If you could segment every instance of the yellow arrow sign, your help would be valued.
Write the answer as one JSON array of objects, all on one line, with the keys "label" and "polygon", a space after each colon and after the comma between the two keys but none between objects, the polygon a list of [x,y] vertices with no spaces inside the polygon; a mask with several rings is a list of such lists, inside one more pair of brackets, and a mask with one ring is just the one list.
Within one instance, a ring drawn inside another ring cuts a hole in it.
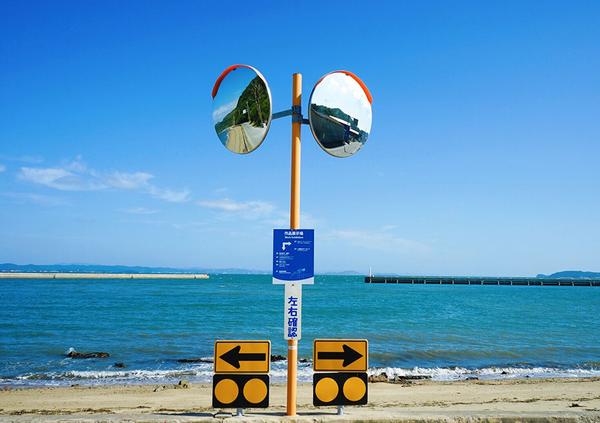
[{"label": "yellow arrow sign", "polygon": [[314,371],[361,372],[367,371],[368,365],[368,340],[363,340],[314,339],[313,364]]},{"label": "yellow arrow sign", "polygon": [[231,341],[215,341],[214,373],[268,373],[270,369],[270,341],[266,340],[254,341],[256,340],[247,340]]}]

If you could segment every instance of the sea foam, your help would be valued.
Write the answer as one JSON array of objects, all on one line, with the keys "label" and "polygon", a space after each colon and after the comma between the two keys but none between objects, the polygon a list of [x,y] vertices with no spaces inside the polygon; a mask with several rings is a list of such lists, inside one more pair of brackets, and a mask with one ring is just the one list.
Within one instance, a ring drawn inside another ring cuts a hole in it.
[{"label": "sea foam", "polygon": [[[175,369],[153,370],[140,369],[89,371],[84,370],[80,371],[75,370],[62,372],[33,373],[10,377],[0,378],[0,385],[39,386],[68,386],[75,383],[89,385],[140,384],[167,383],[173,383],[183,379],[198,383],[212,383],[213,367],[211,363],[201,363],[192,366]],[[385,373],[389,380],[399,377],[416,377],[421,376],[434,381],[457,381],[472,378],[483,380],[493,380],[531,378],[577,378],[600,377],[600,368],[563,368],[541,367],[491,367],[476,369],[470,369],[462,367],[437,368],[416,367],[412,368],[378,367],[368,369],[369,376],[376,376]],[[287,375],[287,361],[272,363],[270,374],[272,383],[285,383]],[[311,382],[313,373],[311,363],[299,363],[298,370],[298,382]]]}]

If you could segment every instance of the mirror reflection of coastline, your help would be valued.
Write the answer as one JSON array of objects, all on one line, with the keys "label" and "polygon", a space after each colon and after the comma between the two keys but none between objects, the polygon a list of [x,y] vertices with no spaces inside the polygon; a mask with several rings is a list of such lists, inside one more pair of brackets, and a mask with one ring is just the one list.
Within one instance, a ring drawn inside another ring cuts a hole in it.
[{"label": "mirror reflection of coastline", "polygon": [[[245,68],[239,68],[234,71],[242,74],[243,80],[230,78],[224,78],[215,101],[231,106],[231,110],[218,121],[215,116],[215,129],[219,138],[225,147],[234,153],[245,154],[254,150],[261,144],[267,133],[271,115],[271,104],[269,92],[265,82],[253,69]],[[227,98],[228,94],[236,98]],[[239,96],[235,94],[241,92]]]},{"label": "mirror reflection of coastline", "polygon": [[367,142],[371,125],[372,115],[370,95],[367,95],[366,89],[358,81],[356,76],[344,71],[337,71],[326,75],[317,83],[310,97],[309,114],[310,126],[315,138],[324,151],[333,156],[343,158],[352,156]]},{"label": "mirror reflection of coastline", "polygon": [[324,148],[328,150],[335,150],[337,156],[350,156],[359,149],[367,140],[369,134],[358,126],[359,122],[357,118],[353,118],[338,108],[333,109],[322,105],[315,104],[311,104],[310,112],[312,127],[316,137]]}]

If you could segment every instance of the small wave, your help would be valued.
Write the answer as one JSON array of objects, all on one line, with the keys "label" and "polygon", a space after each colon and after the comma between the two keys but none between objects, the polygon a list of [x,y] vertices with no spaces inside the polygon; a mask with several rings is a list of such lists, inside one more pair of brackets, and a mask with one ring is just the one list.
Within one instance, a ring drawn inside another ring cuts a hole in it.
[{"label": "small wave", "polygon": [[129,379],[134,380],[142,380],[168,378],[174,378],[191,375],[195,376],[204,374],[208,375],[212,374],[212,370],[206,370],[202,371],[188,369],[190,370],[139,370],[117,371],[70,371],[64,372],[34,373],[17,376],[16,380],[47,380],[58,381],[63,380],[67,381],[80,380],[113,379],[125,380]]},{"label": "small wave", "polygon": [[371,358],[379,360],[388,360],[411,361],[423,362],[424,360],[428,361],[441,359],[453,361],[460,360],[464,362],[469,360],[486,359],[494,358],[495,359],[505,359],[514,360],[520,358],[520,354],[508,351],[467,350],[435,349],[428,349],[426,350],[406,350],[399,352],[394,351],[376,352],[370,354]]},{"label": "small wave", "polygon": [[[199,363],[199,365],[173,369],[160,369],[154,370],[140,369],[91,371],[91,370],[39,373],[32,373],[11,377],[0,378],[0,385],[39,386],[68,386],[74,383],[80,383],[92,385],[172,383],[182,378],[197,383],[208,383],[212,382],[213,366],[209,363]],[[519,367],[491,367],[471,369],[463,367],[438,367],[434,368],[422,367],[407,368],[389,367],[378,367],[367,370],[369,375],[378,375],[385,373],[390,380],[398,376],[424,376],[436,381],[456,381],[474,377],[483,380],[533,378],[577,378],[600,377],[600,367],[586,368]],[[273,362],[270,374],[272,383],[285,383],[287,376],[287,361]],[[313,372],[311,363],[299,363],[298,370],[298,382],[308,382],[312,381]]]},{"label": "small wave", "polygon": [[533,378],[577,378],[596,377],[600,376],[600,368],[570,368],[530,367],[518,368],[520,367],[491,367],[475,369],[470,369],[462,367],[440,368],[429,368],[415,367],[411,369],[387,367],[383,368],[373,368],[369,369],[369,375],[379,375],[384,373],[391,379],[397,376],[426,376],[436,381],[448,381],[463,380],[473,376],[483,380],[506,379]]}]

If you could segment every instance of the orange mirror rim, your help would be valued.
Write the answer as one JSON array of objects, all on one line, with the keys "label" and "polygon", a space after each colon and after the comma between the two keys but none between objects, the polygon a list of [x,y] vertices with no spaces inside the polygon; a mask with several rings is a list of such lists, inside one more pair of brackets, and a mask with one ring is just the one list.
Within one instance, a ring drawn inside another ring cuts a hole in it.
[{"label": "orange mirror rim", "polygon": [[214,99],[217,94],[222,81],[229,73],[238,68],[247,68],[256,71],[256,69],[248,65],[242,64],[237,64],[230,66],[222,72],[220,76],[217,79],[213,87],[212,92],[212,98]]}]

